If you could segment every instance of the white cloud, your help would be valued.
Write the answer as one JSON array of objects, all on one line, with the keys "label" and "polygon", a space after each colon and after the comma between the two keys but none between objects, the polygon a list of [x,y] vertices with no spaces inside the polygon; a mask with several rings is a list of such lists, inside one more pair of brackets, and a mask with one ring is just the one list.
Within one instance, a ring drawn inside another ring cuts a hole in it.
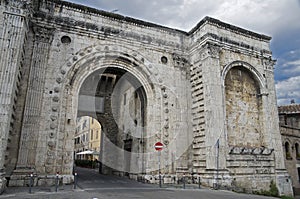
[{"label": "white cloud", "polygon": [[[300,75],[300,67],[299,63],[300,53],[300,40],[299,36],[300,32],[300,0],[228,0],[224,1],[220,0],[209,1],[205,0],[165,0],[161,1],[155,0],[150,1],[138,0],[67,0],[91,6],[100,9],[111,11],[117,9],[117,13],[170,27],[188,31],[192,29],[198,22],[206,16],[210,16],[231,24],[253,31],[271,36],[275,39],[271,40],[273,48],[271,49],[278,60],[275,72],[275,79],[280,79],[276,86],[279,99],[278,102],[283,103],[290,103],[286,101],[292,97],[296,98],[299,94],[299,77],[295,77]],[[296,102],[300,103],[299,96]],[[294,77],[287,79],[290,75]]]},{"label": "white cloud", "polygon": [[215,16],[218,18],[254,31],[262,32],[268,34],[273,35],[283,31],[300,28],[300,23],[297,22],[300,17],[299,1],[293,0],[282,1],[268,0],[230,0],[225,2],[224,2],[218,6],[215,12]]},{"label": "white cloud", "polygon": [[100,9],[105,9],[109,11],[117,9],[119,13],[176,28],[182,29],[187,31],[194,27],[204,16],[211,16],[219,19],[254,31],[263,32],[272,35],[283,31],[299,29],[300,25],[299,21],[300,15],[300,11],[299,2],[296,0],[286,0],[282,1],[274,0],[229,0],[225,1],[219,0],[210,1],[202,0],[165,0],[161,1],[155,0],[150,1],[134,0],[111,0],[107,1],[97,0],[68,0],[71,1],[99,8]]},{"label": "white cloud", "polygon": [[300,59],[298,60],[286,62],[283,66],[287,66],[291,65],[298,66],[296,65],[300,66]]},{"label": "white cloud", "polygon": [[300,76],[295,76],[297,77],[292,77],[288,79],[283,81],[279,81],[275,86],[276,86],[276,89],[278,101],[278,105],[289,104],[292,99],[293,99],[297,102],[295,103],[300,103]]}]

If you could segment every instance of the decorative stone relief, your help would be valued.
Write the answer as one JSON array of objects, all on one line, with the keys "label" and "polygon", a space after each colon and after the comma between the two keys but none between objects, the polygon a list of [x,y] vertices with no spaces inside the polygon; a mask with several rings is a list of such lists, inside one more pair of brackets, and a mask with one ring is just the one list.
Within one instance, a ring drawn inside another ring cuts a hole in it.
[{"label": "decorative stone relief", "polygon": [[49,147],[54,147],[55,146],[55,142],[53,141],[49,141],[48,144]]},{"label": "decorative stone relief", "polygon": [[57,112],[58,111],[58,107],[57,106],[53,106],[52,109],[53,112]]},{"label": "decorative stone relief", "polygon": [[86,52],[87,50],[87,54],[88,53],[92,52],[92,48],[87,48]]},{"label": "decorative stone relief", "polygon": [[50,125],[50,129],[56,129],[57,127],[58,126],[54,123],[53,123],[51,124]]},{"label": "decorative stone relief", "polygon": [[50,165],[54,164],[54,159],[50,158],[49,157],[46,161],[47,164]]},{"label": "decorative stone relief", "polygon": [[59,93],[60,92],[60,88],[59,87],[55,87],[54,90],[54,92]]},{"label": "decorative stone relief", "polygon": [[184,57],[178,55],[174,53],[172,54],[174,65],[174,67],[179,68],[181,68],[185,70],[189,70],[189,66],[188,68],[189,65],[188,60]]},{"label": "decorative stone relief", "polygon": [[274,67],[275,63],[276,65],[276,60],[272,60],[271,56],[269,59],[265,58],[264,60],[263,58],[263,64],[266,70],[270,70],[273,71]]},{"label": "decorative stone relief", "polygon": [[56,81],[58,84],[62,83],[62,78],[58,77],[56,80]]},{"label": "decorative stone relief", "polygon": [[47,156],[53,157],[55,154],[55,152],[53,151],[48,150],[47,152]]},{"label": "decorative stone relief", "polygon": [[53,115],[50,116],[50,117],[52,121],[53,121],[57,120],[57,116]]},{"label": "decorative stone relief", "polygon": [[54,102],[59,102],[59,97],[58,96],[54,96],[53,99]]},{"label": "decorative stone relief", "polygon": [[53,168],[51,167],[46,167],[46,172],[49,174],[53,173]]},{"label": "decorative stone relief", "polygon": [[231,147],[229,153],[229,154],[234,155],[247,155],[245,154],[254,155],[271,155],[274,150],[275,149],[271,149],[264,147],[251,148],[243,147]]}]

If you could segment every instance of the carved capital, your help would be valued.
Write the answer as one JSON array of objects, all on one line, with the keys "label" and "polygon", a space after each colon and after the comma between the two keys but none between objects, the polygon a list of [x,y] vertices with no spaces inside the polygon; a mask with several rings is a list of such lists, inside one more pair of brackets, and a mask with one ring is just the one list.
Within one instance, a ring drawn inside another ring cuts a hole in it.
[{"label": "carved capital", "polygon": [[29,0],[5,0],[4,2],[6,6],[6,11],[22,15],[27,15],[31,13],[33,9],[32,4],[33,3]]},{"label": "carved capital", "polygon": [[215,44],[210,43],[206,43],[202,48],[204,49],[200,52],[200,57],[202,60],[209,57],[215,58],[219,58],[219,54],[221,50],[221,47]]},{"label": "carved capital", "polygon": [[274,60],[270,57],[271,58],[264,58],[263,61],[264,68],[267,70],[273,70],[274,68],[275,63],[276,65],[276,60]]},{"label": "carved capital", "polygon": [[38,26],[34,25],[36,26],[33,26],[33,30],[35,35],[35,40],[38,41],[47,43],[51,43],[53,38],[54,29],[47,28]]}]

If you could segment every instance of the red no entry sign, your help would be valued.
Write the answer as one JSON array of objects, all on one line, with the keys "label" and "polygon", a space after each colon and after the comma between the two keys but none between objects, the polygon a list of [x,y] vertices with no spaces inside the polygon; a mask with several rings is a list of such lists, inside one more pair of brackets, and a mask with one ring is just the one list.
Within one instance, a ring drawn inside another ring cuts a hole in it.
[{"label": "red no entry sign", "polygon": [[163,144],[160,142],[156,142],[158,143],[155,143],[154,147],[156,151],[161,151],[163,148]]}]

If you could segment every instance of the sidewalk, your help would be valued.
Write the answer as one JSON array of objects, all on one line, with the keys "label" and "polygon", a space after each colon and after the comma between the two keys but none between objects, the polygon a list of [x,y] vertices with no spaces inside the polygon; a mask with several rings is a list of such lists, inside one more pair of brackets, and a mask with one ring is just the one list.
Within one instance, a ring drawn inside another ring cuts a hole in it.
[{"label": "sidewalk", "polygon": [[4,198],[6,197],[15,195],[15,196],[19,195],[23,196],[28,195],[36,195],[53,193],[59,193],[72,192],[80,190],[80,188],[74,189],[74,186],[72,185],[62,185],[57,188],[57,192],[55,186],[43,187],[32,187],[31,189],[31,193],[28,192],[30,192],[29,187],[7,187],[7,188],[1,196],[0,194],[0,198]]}]

